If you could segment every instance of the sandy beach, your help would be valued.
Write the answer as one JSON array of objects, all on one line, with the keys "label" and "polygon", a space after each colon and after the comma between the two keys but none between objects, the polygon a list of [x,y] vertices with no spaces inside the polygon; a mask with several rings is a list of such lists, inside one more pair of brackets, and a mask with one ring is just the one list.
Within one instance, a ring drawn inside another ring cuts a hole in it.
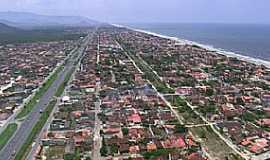
[{"label": "sandy beach", "polygon": [[218,48],[214,48],[213,46],[207,45],[192,41],[175,37],[168,36],[156,33],[149,31],[138,29],[126,26],[115,24],[111,24],[114,25],[112,26],[125,28],[139,32],[145,33],[148,34],[155,36],[172,40],[179,42],[180,44],[195,45],[199,46],[210,51],[214,51],[218,54],[225,55],[229,57],[235,57],[241,60],[249,62],[255,64],[259,65],[263,65],[267,67],[268,68],[270,68],[270,62],[265,60],[260,59],[251,57],[238,54],[234,52],[226,51],[222,49]]}]

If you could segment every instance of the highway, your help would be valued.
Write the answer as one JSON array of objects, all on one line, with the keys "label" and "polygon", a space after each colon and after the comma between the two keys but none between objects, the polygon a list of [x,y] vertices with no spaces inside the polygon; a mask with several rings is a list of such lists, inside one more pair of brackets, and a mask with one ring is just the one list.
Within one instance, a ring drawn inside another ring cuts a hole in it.
[{"label": "highway", "polygon": [[15,158],[15,154],[22,146],[31,132],[34,126],[37,122],[41,116],[40,111],[41,110],[45,110],[49,102],[54,98],[54,94],[55,94],[58,88],[62,83],[69,72],[72,71],[81,56],[83,56],[84,51],[91,36],[89,35],[82,41],[84,41],[78,49],[71,56],[65,64],[63,70],[59,73],[57,78],[50,87],[44,94],[40,99],[31,112],[21,123],[19,127],[12,138],[9,141],[1,151],[0,154],[1,160],[11,160]]}]

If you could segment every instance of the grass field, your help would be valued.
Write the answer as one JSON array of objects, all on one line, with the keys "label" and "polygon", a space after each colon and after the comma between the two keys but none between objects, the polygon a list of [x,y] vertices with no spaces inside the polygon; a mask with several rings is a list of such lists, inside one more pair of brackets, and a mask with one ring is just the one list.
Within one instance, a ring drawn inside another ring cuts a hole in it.
[{"label": "grass field", "polygon": [[[206,126],[208,127],[199,127],[189,128],[189,129],[194,136],[198,139],[200,139],[201,144],[206,148],[210,156],[215,159],[219,159],[224,160],[222,159],[230,158],[230,160],[237,160],[237,157],[235,152],[221,139],[217,136],[211,128],[212,127]],[[231,156],[234,155],[236,156]],[[234,157],[236,158],[233,158]]]}]

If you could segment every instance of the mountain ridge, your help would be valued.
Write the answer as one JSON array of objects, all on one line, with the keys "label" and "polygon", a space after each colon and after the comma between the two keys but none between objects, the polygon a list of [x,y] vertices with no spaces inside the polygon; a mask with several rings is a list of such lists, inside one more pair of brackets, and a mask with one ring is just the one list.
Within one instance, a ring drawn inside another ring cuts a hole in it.
[{"label": "mountain ridge", "polygon": [[3,23],[9,25],[13,27],[23,28],[32,27],[56,26],[61,26],[80,27],[84,27],[91,26],[95,25],[99,23],[98,21],[92,20],[86,17],[78,16],[59,16],[47,15],[43,15],[27,12],[17,12],[10,11],[6,12],[0,12],[0,23]]},{"label": "mountain ridge", "polygon": [[0,21],[0,33],[6,33],[19,31],[19,29],[8,25],[4,23],[1,23]]}]

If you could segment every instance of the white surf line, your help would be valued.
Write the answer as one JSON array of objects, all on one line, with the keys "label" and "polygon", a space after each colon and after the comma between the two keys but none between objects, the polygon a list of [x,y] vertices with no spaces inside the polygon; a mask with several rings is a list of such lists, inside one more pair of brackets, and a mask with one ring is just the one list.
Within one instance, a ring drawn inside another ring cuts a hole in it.
[{"label": "white surf line", "polygon": [[[193,111],[196,114],[205,122],[206,122],[219,137],[222,140],[234,151],[243,158],[245,159],[249,159],[250,158],[249,156],[251,155],[247,155],[242,152],[240,152],[236,146],[231,142],[227,139],[222,136],[215,128],[212,123],[208,122],[204,117],[195,110],[194,111],[194,106],[191,105],[186,101],[188,105]],[[182,120],[181,119],[177,113],[176,112],[171,105],[164,97],[160,92],[158,92],[154,85],[149,81],[147,82],[149,83],[153,86],[154,90],[158,93],[158,96],[162,98],[162,99],[166,104],[173,112],[176,116],[179,121],[179,122],[183,124]],[[131,61],[133,61],[136,66],[136,63],[135,63],[132,58],[127,55]],[[125,54],[127,54],[126,51]],[[118,44],[121,46],[119,43]]]},{"label": "white surf line", "polygon": [[135,31],[148,34],[151,35],[167,39],[177,41],[175,42],[179,42],[179,44],[186,45],[196,45],[211,52],[215,52],[217,54],[224,55],[228,57],[234,57],[244,61],[252,63],[258,65],[263,65],[270,69],[270,61],[263,60],[258,58],[255,58],[239,54],[235,53],[236,52],[226,51],[225,50],[218,48],[214,48],[213,46],[204,44],[197,42],[179,38],[177,37],[168,36],[145,30],[139,29],[134,28],[117,24],[110,24],[116,27],[120,27],[129,29]]}]

